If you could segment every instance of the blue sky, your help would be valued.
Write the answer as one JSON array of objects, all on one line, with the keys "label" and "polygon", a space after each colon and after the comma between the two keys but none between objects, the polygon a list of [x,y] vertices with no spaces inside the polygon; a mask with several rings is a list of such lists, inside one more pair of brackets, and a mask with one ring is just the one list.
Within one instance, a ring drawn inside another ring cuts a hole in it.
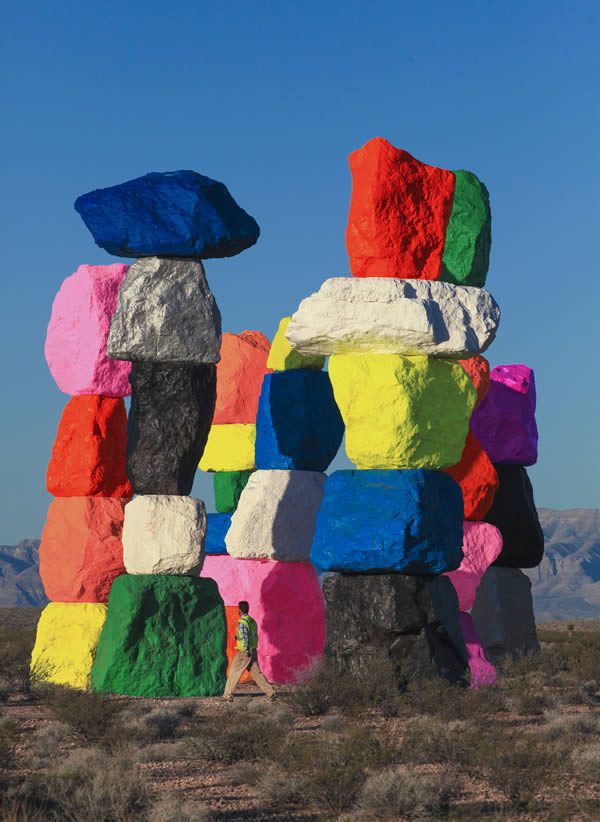
[{"label": "blue sky", "polygon": [[[2,255],[2,458],[0,462],[0,544],[40,535],[49,499],[45,491],[45,470],[60,414],[67,399],[56,387],[44,362],[43,345],[53,297],[63,279],[81,263],[108,263],[112,258],[98,248],[72,206],[78,194],[150,172],[191,168],[225,182],[237,199],[262,225],[258,245],[234,259],[207,262],[207,272],[228,330],[259,329],[272,336],[279,320],[327,277],[348,273],[344,236],[351,182],[346,156],[372,136],[381,135],[430,164],[474,170],[490,189],[493,215],[493,247],[488,285],[504,311],[499,337],[487,354],[493,364],[521,361],[535,368],[538,387],[539,465],[531,472],[538,504],[553,507],[598,507],[600,466],[598,350],[599,263],[598,250],[600,7],[596,2],[354,2],[152,2],[38,2],[3,4],[0,55],[7,84],[3,94]],[[207,483],[197,482],[196,492],[204,495]]]}]

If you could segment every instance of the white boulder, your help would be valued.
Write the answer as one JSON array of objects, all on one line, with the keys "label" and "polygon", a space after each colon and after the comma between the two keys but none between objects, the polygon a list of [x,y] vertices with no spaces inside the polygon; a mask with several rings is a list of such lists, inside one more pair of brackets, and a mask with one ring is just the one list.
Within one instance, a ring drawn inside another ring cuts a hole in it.
[{"label": "white boulder", "polygon": [[325,281],[318,291],[302,301],[287,329],[286,338],[294,349],[302,355],[326,355],[358,352],[379,354],[426,355],[462,359],[482,353],[493,341],[499,324],[500,310],[492,295],[484,289],[434,281],[387,278],[332,278]]},{"label": "white boulder", "polygon": [[251,476],[241,495],[225,539],[227,550],[231,556],[240,559],[264,559],[293,562],[309,562],[310,550],[315,528],[317,514],[322,501],[325,475],[319,472],[292,470],[257,470]]},{"label": "white boulder", "polygon": [[169,495],[139,495],[126,505],[122,537],[124,565],[128,574],[198,575],[204,560],[204,544],[206,532],[206,520],[205,507],[202,501],[187,496]]}]

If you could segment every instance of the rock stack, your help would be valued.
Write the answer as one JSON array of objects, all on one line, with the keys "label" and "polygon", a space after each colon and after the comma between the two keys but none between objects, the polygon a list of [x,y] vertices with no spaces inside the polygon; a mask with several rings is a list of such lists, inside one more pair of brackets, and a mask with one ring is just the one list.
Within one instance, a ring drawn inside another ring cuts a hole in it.
[{"label": "rock stack", "polygon": [[133,494],[126,472],[126,412],[123,397],[129,394],[130,363],[111,360],[106,353],[107,339],[121,284],[128,270],[128,265],[116,264],[105,266],[82,265],[64,281],[54,301],[46,338],[45,353],[50,370],[60,389],[71,397],[62,414],[47,471],[47,489],[54,497],[49,509],[40,547],[40,575],[50,602],[40,617],[32,660],[32,671],[37,678],[76,688],[87,688],[100,632],[105,621],[106,605],[113,580],[124,572],[122,537],[125,504]]},{"label": "rock stack", "polygon": [[155,697],[220,694],[225,684],[226,619],[223,601],[213,580],[198,576],[203,564],[206,517],[203,502],[190,497],[195,471],[206,445],[215,406],[217,364],[221,342],[220,314],[207,282],[201,259],[234,255],[256,242],[259,232],[257,223],[237,205],[224,185],[194,172],[184,171],[149,175],[123,184],[85,194],[75,204],[99,246],[116,255],[139,258],[123,274],[118,300],[102,350],[111,366],[131,368],[131,406],[127,427],[127,474],[136,498],[126,506],[123,523],[121,575],[112,584],[96,648],[90,650],[88,680],[97,691]]},{"label": "rock stack", "polygon": [[284,333],[296,355],[329,357],[329,376],[346,428],[346,452],[358,470],[337,471],[327,478],[311,550],[312,563],[323,571],[335,572],[323,582],[327,613],[327,651],[343,667],[352,671],[368,666],[376,653],[390,655],[400,682],[425,666],[456,682],[463,679],[468,666],[474,686],[492,681],[494,675],[467,617],[479,579],[500,552],[503,543],[498,529],[484,521],[498,484],[497,471],[468,425],[476,404],[483,401],[489,382],[489,367],[482,355],[495,338],[501,312],[490,293],[484,289],[491,243],[489,202],[486,188],[471,172],[453,172],[427,166],[381,139],[374,139],[350,156],[353,185],[346,238],[352,277],[327,279],[317,293],[303,300]]},{"label": "rock stack", "polygon": [[[225,602],[233,607],[240,599],[247,599],[260,630],[259,661],[264,674],[274,683],[294,682],[311,668],[322,653],[324,637],[324,607],[316,573],[310,562],[310,550],[316,515],[321,503],[325,471],[339,449],[343,434],[343,425],[327,373],[323,372],[324,357],[304,357],[293,352],[283,334],[290,318],[284,318],[275,336],[261,379],[253,418],[255,422],[254,472],[246,479],[235,506],[230,507],[231,522],[225,536],[225,555],[208,557],[203,572],[216,579]],[[237,380],[237,392],[244,392],[244,380]],[[200,467],[210,467],[205,455]]]}]

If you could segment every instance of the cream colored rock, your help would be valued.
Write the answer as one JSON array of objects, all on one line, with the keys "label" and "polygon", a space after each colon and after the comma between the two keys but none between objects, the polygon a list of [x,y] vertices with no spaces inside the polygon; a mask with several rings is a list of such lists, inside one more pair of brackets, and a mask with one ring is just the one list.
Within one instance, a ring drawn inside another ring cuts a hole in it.
[{"label": "cream colored rock", "polygon": [[286,337],[291,346],[302,355],[326,355],[348,353],[427,355],[460,359],[480,354],[493,342],[499,323],[500,309],[490,293],[485,289],[455,285],[439,281],[409,280],[383,277],[379,278],[333,278],[326,280],[318,291],[302,301],[287,329]]},{"label": "cream colored rock", "polygon": [[266,559],[293,562],[308,562],[310,558],[310,549],[315,529],[316,517],[322,501],[325,475],[319,472],[290,470],[258,470],[252,474],[240,497],[238,506],[232,517],[231,525],[225,539],[227,550],[231,556],[240,559]]},{"label": "cream colored rock", "polygon": [[128,574],[196,575],[200,572],[204,558],[204,544],[206,532],[206,520],[205,507],[202,501],[187,496],[167,495],[140,495],[126,505],[123,532],[123,546],[124,564]]}]

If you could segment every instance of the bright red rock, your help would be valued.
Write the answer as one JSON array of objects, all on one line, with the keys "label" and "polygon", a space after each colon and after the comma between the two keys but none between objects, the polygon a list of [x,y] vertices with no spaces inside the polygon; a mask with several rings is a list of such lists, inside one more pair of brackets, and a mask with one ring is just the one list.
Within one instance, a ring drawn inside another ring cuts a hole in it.
[{"label": "bright red rock", "polygon": [[255,423],[259,399],[264,375],[267,370],[267,361],[270,350],[270,343],[264,335],[257,331],[245,331],[240,334],[226,333],[222,334],[221,359],[217,366],[217,396],[213,424],[246,424]]},{"label": "bright red rock", "polygon": [[123,399],[92,395],[72,397],[63,410],[47,471],[47,490],[56,497],[81,497],[92,496],[130,498],[133,494],[126,472],[126,429],[127,417]]},{"label": "bright red rock", "polygon": [[469,431],[461,459],[457,464],[444,470],[459,484],[463,493],[464,511],[464,520],[481,521],[490,509],[499,483],[498,475],[491,461],[474,435]]},{"label": "bright red rock", "polygon": [[470,377],[477,392],[477,402],[475,407],[480,404],[487,394],[490,386],[490,368],[489,363],[486,358],[480,355],[476,355],[467,359],[459,360],[459,362]]},{"label": "bright red rock", "polygon": [[427,165],[417,160],[405,151],[394,147],[386,139],[374,138],[349,156],[349,162],[353,181],[346,237],[346,242],[352,275],[359,277],[393,277],[435,280],[441,277],[446,230],[452,210],[455,186],[455,175],[450,171]]},{"label": "bright red rock", "polygon": [[50,600],[60,602],[106,603],[111,585],[114,579],[125,572],[121,539],[126,499],[81,496],[54,499],[49,508],[40,546],[40,574],[46,593]]}]

